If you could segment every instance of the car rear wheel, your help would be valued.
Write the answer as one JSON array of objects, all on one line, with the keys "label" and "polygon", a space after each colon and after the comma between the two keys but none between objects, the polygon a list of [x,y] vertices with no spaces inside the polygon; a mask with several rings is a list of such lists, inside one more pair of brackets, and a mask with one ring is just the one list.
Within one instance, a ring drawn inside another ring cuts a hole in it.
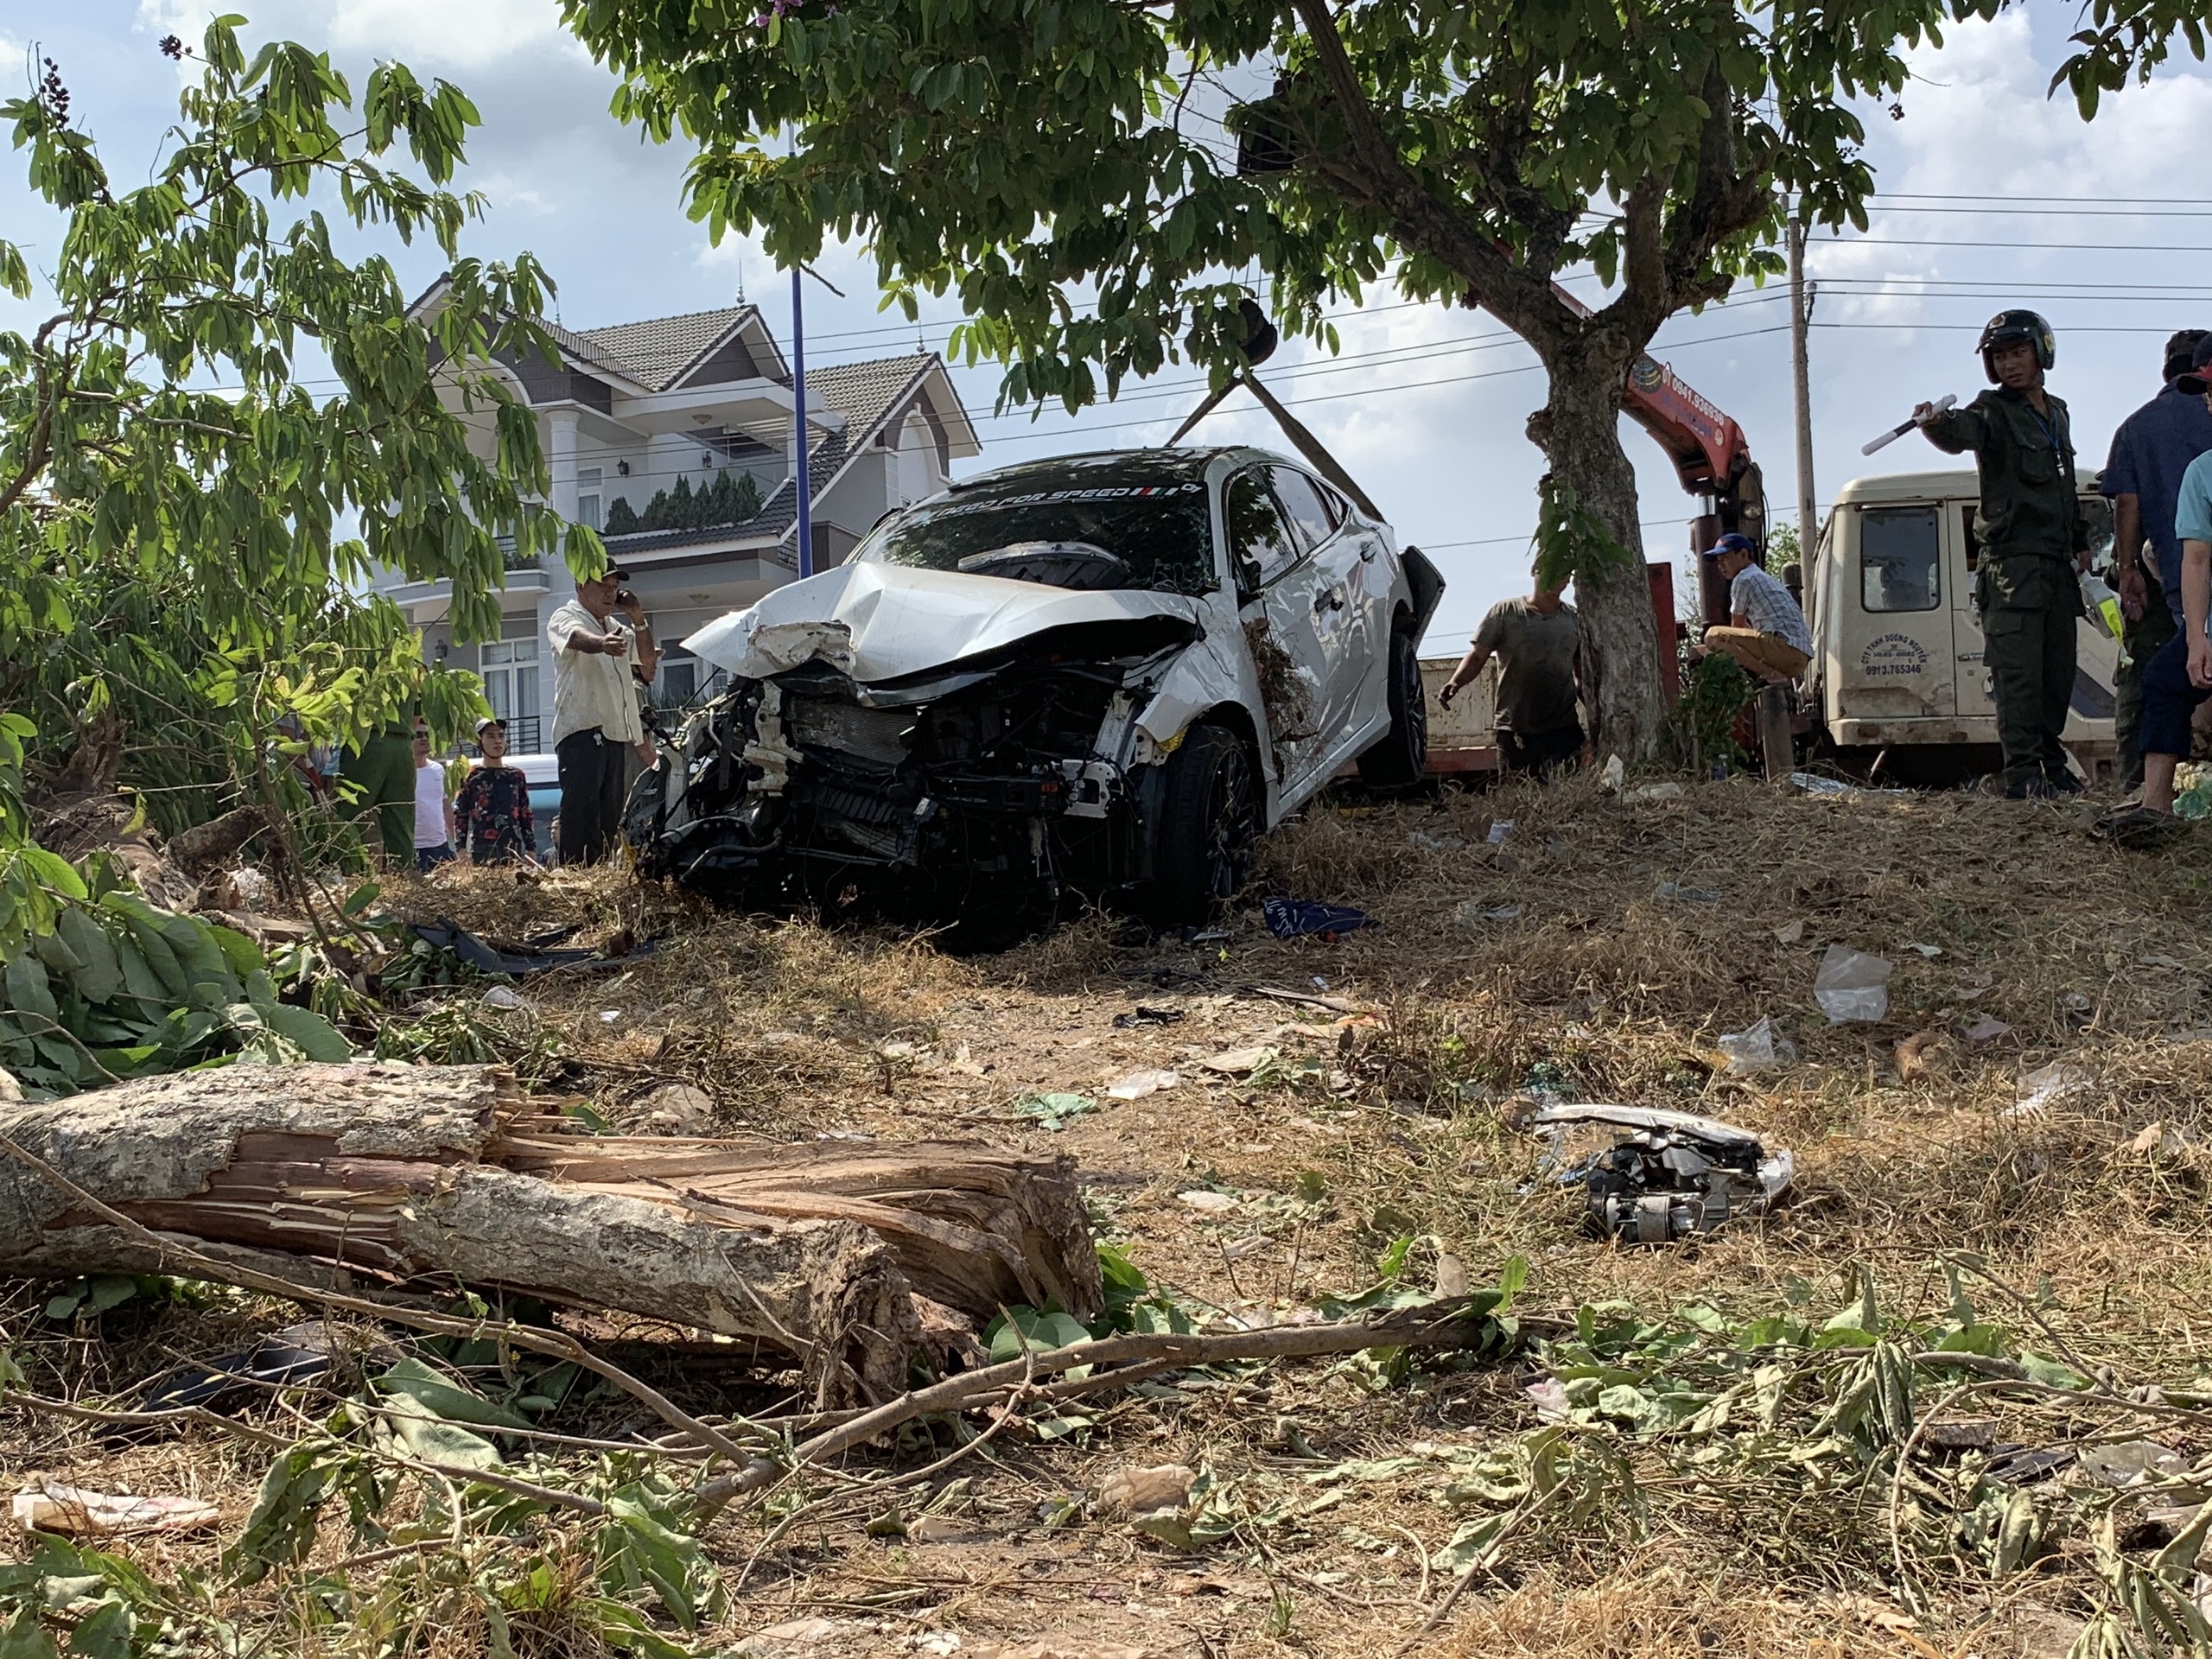
[{"label": "car rear wheel", "polygon": [[1258,782],[1248,746],[1235,734],[1223,726],[1206,724],[1193,728],[1166,763],[1160,814],[1153,833],[1153,876],[1145,907],[1155,920],[1167,924],[1204,921],[1232,899],[1251,876],[1260,824]]},{"label": "car rear wheel", "polygon": [[1392,631],[1389,665],[1388,705],[1391,724],[1387,733],[1357,759],[1361,782],[1374,788],[1406,788],[1421,780],[1427,766],[1427,722],[1425,692],[1419,664],[1417,642],[1410,630],[1402,627]]}]

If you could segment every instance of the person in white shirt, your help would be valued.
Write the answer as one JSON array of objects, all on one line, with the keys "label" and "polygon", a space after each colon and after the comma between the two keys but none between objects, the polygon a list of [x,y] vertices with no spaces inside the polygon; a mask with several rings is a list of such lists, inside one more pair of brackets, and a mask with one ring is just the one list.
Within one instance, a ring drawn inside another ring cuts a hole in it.
[{"label": "person in white shirt", "polygon": [[[658,652],[639,598],[622,585],[627,573],[612,567],[601,578],[576,583],[576,597],[555,611],[545,630],[555,661],[554,744],[562,796],[556,840],[562,863],[592,863],[607,856],[620,828],[626,753],[633,749],[651,759],[634,690],[633,669],[649,680],[657,667]],[[614,618],[618,608],[627,613],[627,626]]]},{"label": "person in white shirt", "polygon": [[445,766],[430,756],[430,740],[426,728],[418,725],[413,732],[412,752],[415,766],[414,846],[417,872],[425,874],[439,864],[454,860],[452,804],[447,790],[448,774]]}]

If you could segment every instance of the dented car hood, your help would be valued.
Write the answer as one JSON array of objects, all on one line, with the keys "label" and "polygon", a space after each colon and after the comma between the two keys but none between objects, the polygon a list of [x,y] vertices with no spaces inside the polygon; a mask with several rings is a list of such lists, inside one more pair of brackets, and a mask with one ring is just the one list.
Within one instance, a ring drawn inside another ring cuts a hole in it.
[{"label": "dented car hood", "polygon": [[723,616],[683,639],[685,650],[740,678],[763,679],[818,659],[865,684],[896,680],[1005,647],[1041,632],[1072,626],[1170,617],[1197,622],[1202,601],[1183,595],[1147,591],[1076,591],[1016,580],[880,563],[845,565],[777,589],[748,608]]}]

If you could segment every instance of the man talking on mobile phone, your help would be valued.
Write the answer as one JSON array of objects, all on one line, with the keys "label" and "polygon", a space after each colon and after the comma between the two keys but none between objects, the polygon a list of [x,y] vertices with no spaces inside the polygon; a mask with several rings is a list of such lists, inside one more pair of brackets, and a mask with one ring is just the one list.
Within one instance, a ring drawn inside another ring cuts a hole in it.
[{"label": "man talking on mobile phone", "polygon": [[621,820],[626,754],[645,741],[633,686],[633,668],[649,681],[658,662],[652,626],[637,596],[623,586],[627,573],[611,567],[602,577],[576,583],[576,597],[554,612],[545,630],[556,664],[554,742],[562,796],[556,842],[562,863],[589,864],[607,856]]}]

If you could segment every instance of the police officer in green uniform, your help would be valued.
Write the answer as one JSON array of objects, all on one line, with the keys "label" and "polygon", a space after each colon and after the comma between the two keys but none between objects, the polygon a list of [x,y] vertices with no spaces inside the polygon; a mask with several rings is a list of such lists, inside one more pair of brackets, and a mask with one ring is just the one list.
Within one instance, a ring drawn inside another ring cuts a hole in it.
[{"label": "police officer in green uniform", "polygon": [[2077,504],[2075,455],[2066,405],[2044,390],[2044,376],[2055,362],[2055,338],[2048,322],[2031,310],[2005,310],[1984,327],[1978,345],[1993,390],[1982,392],[1970,404],[1940,414],[1925,403],[1914,411],[1929,441],[1947,453],[1975,452],[1981,493],[1974,529],[1980,550],[1975,594],[1996,705],[2005,795],[2015,799],[2078,791],[2061,741],[2075,677],[2077,619],[2084,613],[2078,579],[2088,551],[2088,531]]}]

